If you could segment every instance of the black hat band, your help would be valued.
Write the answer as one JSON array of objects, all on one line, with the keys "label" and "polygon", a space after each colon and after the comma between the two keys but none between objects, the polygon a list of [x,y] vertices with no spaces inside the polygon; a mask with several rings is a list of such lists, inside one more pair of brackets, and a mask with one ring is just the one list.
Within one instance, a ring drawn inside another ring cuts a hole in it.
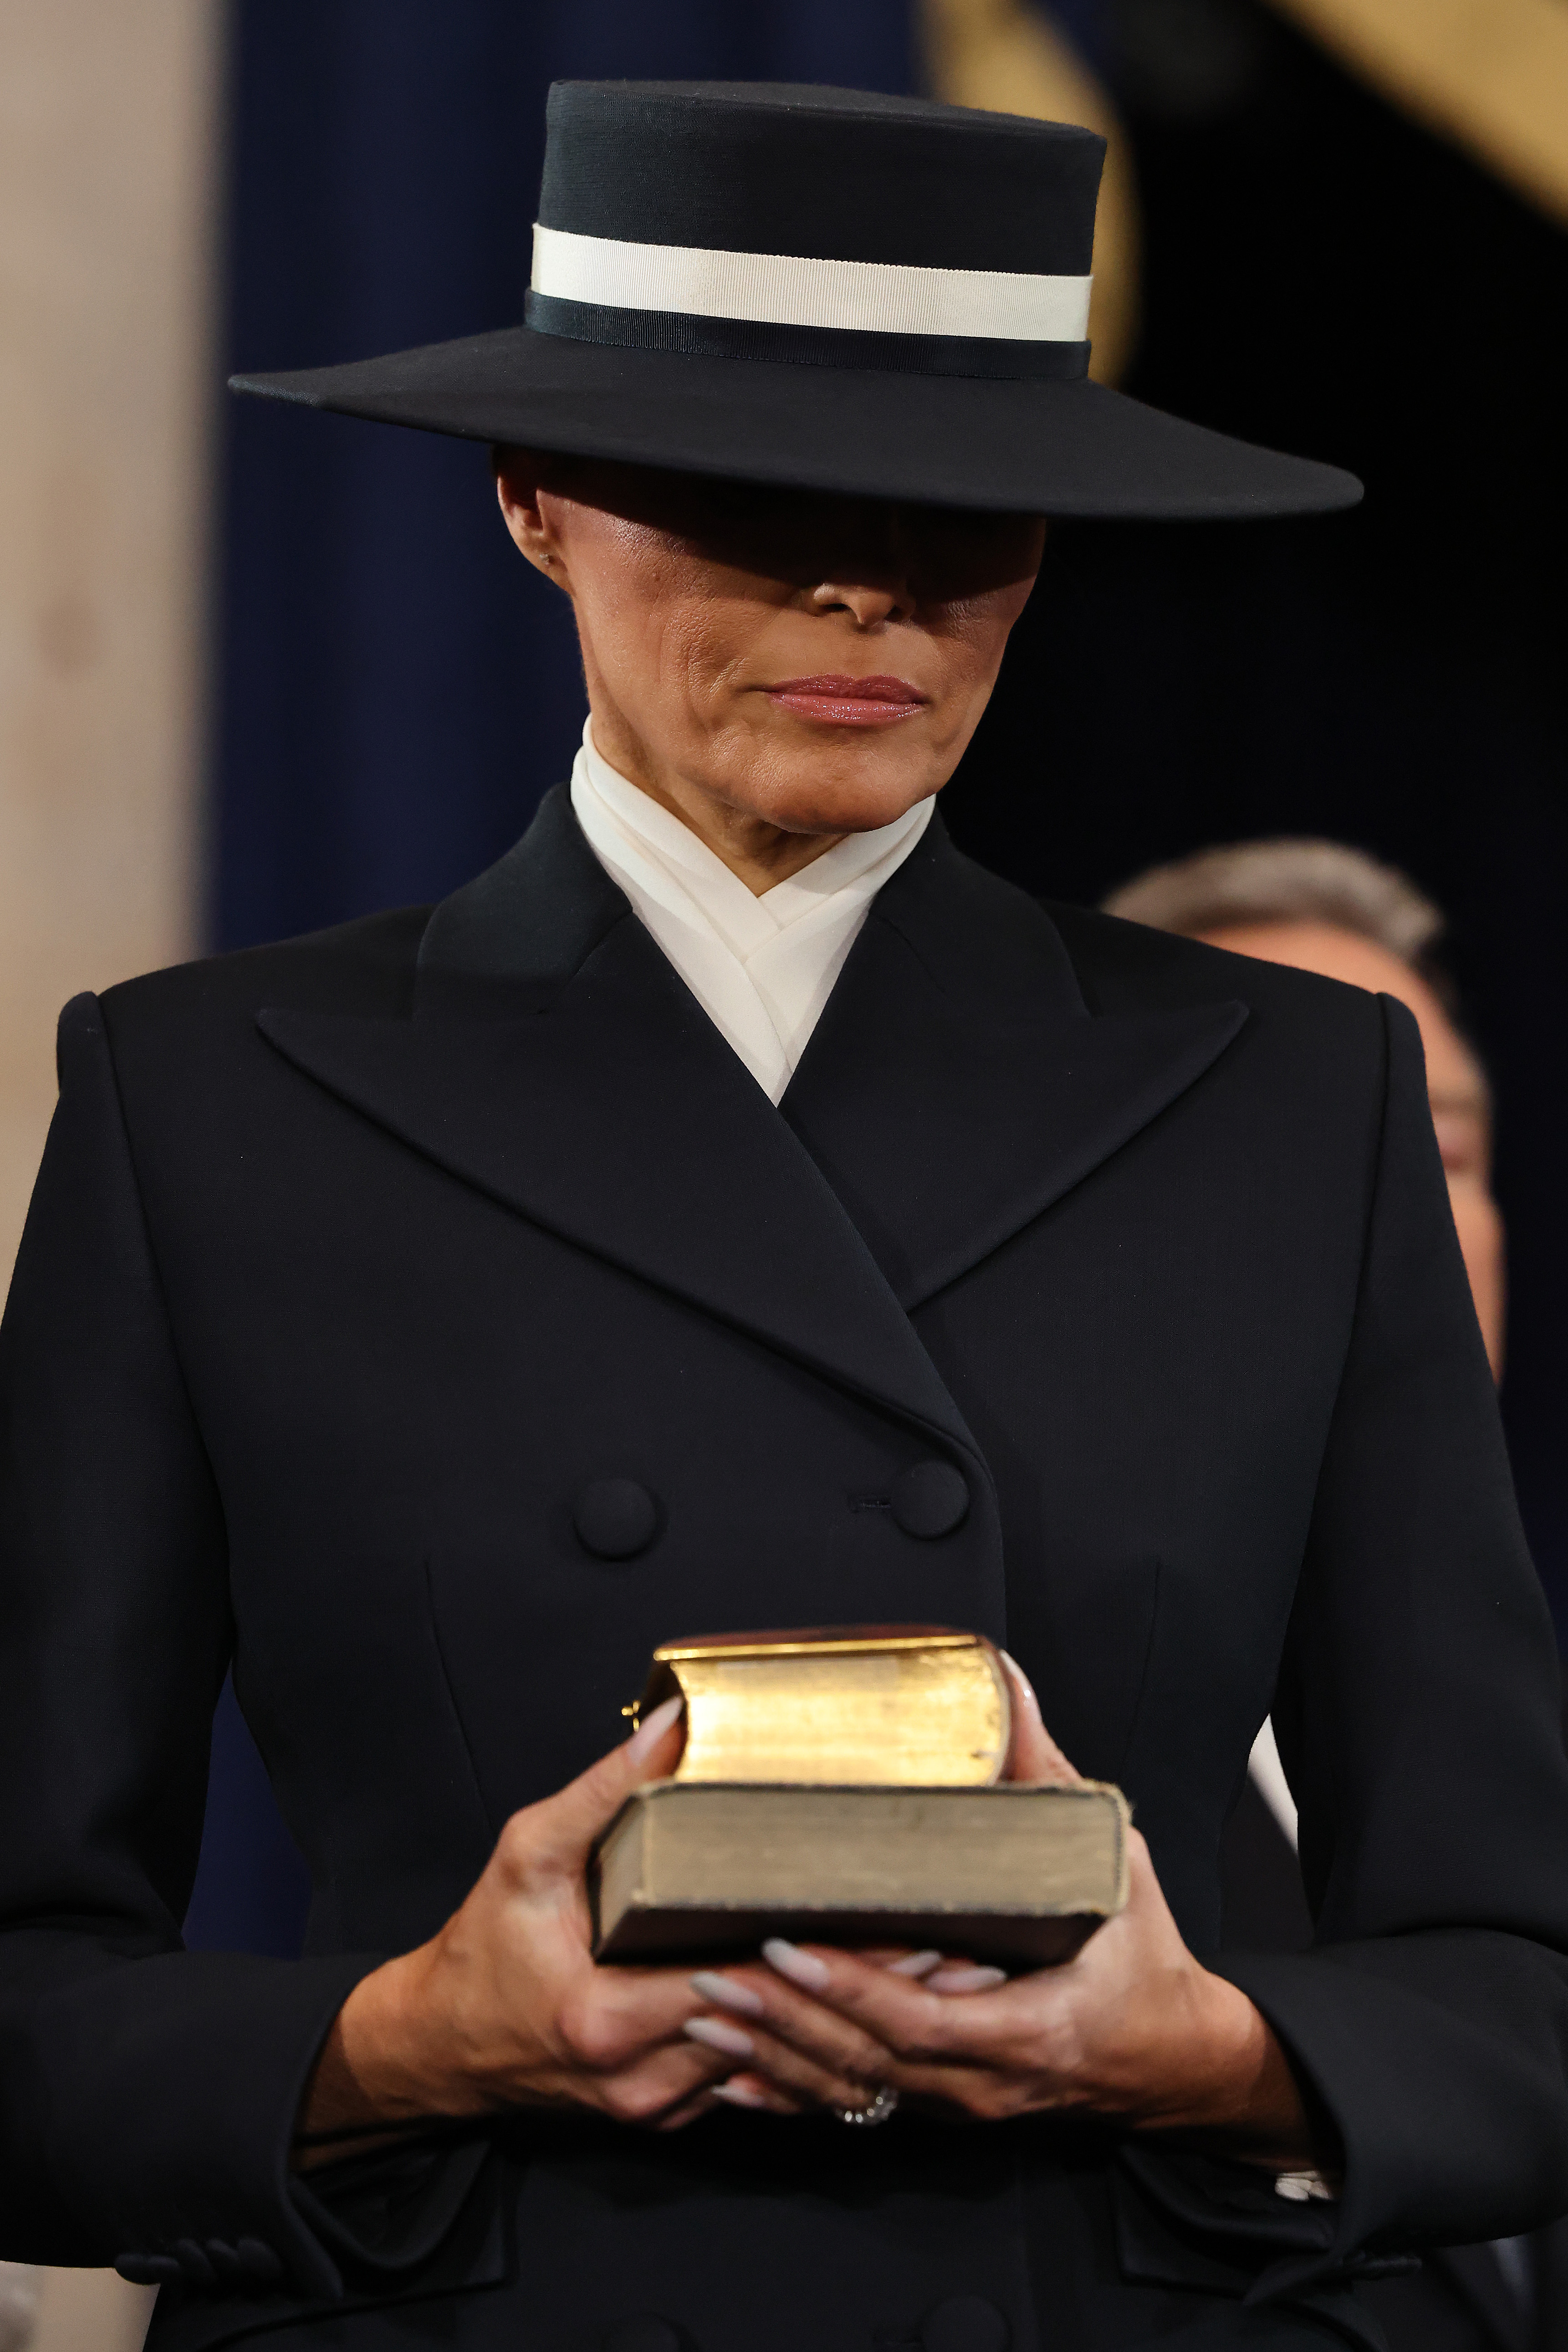
[{"label": "black hat band", "polygon": [[649,244],[580,235],[536,225],[531,283],[524,315],[531,330],[577,341],[695,355],[924,373],[1002,378],[1080,378],[1087,373],[1089,277],[931,268]]}]

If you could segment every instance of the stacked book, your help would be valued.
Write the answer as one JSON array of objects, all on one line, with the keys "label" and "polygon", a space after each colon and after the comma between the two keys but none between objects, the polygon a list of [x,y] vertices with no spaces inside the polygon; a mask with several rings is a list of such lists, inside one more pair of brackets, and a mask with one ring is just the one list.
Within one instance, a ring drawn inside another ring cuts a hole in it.
[{"label": "stacked book", "polygon": [[685,1698],[686,1747],[673,1777],[638,1789],[602,1839],[590,1878],[598,1958],[610,1961],[674,1960],[753,1952],[765,1936],[854,1947],[924,1946],[1019,1969],[1063,1960],[1126,1901],[1128,1808],[1119,1790],[1100,1782],[1031,1784],[1006,1779],[1015,1734],[1012,1684],[996,1649],[981,1636],[935,1627],[865,1627],[708,1636],[660,1647],[635,1717],[678,1694]]}]

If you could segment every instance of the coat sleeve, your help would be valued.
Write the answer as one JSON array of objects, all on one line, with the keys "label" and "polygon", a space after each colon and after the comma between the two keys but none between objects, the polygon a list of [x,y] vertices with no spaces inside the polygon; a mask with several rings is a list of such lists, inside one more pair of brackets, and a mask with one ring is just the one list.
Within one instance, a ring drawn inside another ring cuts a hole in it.
[{"label": "coat sleeve", "polygon": [[1568,2209],[1568,1775],[1560,1727],[1561,1680],[1551,1625],[1517,1516],[1495,1397],[1466,1280],[1427,1108],[1420,1036],[1406,1009],[1385,998],[1387,1091],[1357,1305],[1281,1667],[1274,1716],[1283,1760],[1300,1811],[1300,1854],[1317,1935],[1303,1956],[1226,1956],[1213,1964],[1247,1991],[1278,2032],[1338,2126],[1346,2168],[1331,2242],[1319,2256],[1281,2256],[1271,2284],[1428,2243],[1510,2235]]},{"label": "coat sleeve", "polygon": [[0,1332],[0,2252],[66,2264],[119,2264],[148,2281],[223,2271],[323,2296],[338,2292],[340,2266],[290,2183],[288,2155],[299,2099],[331,2018],[374,1958],[341,1956],[296,1963],[183,1951],[179,1933],[199,1853],[212,1714],[231,1643],[223,1510],[174,1345],[138,1194],[100,1005],[86,995],[68,1005],[59,1030],[60,1095]]}]

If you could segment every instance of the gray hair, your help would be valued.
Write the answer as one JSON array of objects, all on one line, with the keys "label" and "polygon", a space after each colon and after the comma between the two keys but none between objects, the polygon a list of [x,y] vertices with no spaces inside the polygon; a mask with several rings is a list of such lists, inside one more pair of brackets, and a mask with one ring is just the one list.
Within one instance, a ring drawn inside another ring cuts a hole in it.
[{"label": "gray hair", "polygon": [[1108,913],[1190,938],[1230,925],[1278,922],[1316,922],[1332,925],[1374,941],[1412,966],[1422,965],[1445,929],[1442,912],[1403,873],[1354,848],[1328,840],[1284,837],[1212,848],[1145,871],[1110,894],[1102,904]]}]

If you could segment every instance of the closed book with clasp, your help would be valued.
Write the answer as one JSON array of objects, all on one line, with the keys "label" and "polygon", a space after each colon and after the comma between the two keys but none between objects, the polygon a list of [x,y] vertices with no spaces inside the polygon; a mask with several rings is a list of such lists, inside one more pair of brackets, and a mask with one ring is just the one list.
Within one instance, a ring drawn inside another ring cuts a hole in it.
[{"label": "closed book with clasp", "polygon": [[709,1635],[666,1643],[655,1652],[648,1683],[635,1712],[645,1715],[676,1693],[685,1698],[686,1742],[676,1777],[681,1780],[847,1784],[985,1785],[1000,1780],[1005,1769],[1013,1725],[1009,1680],[995,1647],[981,1635],[937,1625],[817,1628]]}]

